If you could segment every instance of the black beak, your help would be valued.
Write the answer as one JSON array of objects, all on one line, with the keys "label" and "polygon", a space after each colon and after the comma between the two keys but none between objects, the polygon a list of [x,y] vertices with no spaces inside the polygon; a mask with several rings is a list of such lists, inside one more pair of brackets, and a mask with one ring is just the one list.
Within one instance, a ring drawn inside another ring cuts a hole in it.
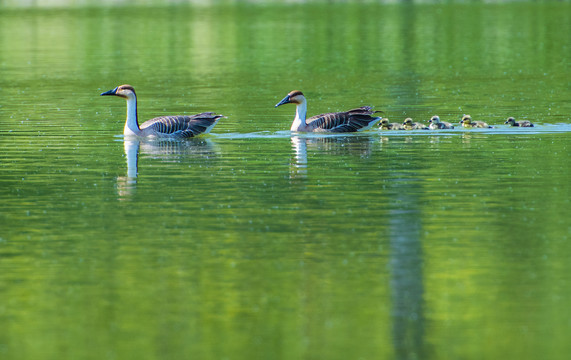
[{"label": "black beak", "polygon": [[105,92],[101,93],[100,96],[111,95],[116,95],[117,87],[113,89]]},{"label": "black beak", "polygon": [[277,107],[284,104],[290,103],[290,98],[288,94],[287,96],[283,98],[280,102],[275,105],[275,107]]}]

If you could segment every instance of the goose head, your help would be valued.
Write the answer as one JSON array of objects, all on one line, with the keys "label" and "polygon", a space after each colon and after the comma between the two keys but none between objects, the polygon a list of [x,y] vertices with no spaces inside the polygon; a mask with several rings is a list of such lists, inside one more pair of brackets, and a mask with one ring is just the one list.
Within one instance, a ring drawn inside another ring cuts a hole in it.
[{"label": "goose head", "polygon": [[468,123],[468,124],[472,122],[472,119],[470,115],[464,115],[462,118],[461,122],[459,123]]},{"label": "goose head", "polygon": [[131,85],[128,85],[124,84],[126,85],[121,85],[117,87],[116,88],[100,94],[101,96],[112,95],[120,97],[127,99],[131,99],[136,98],[135,90],[134,89]]},{"label": "goose head", "polygon": [[514,125],[515,123],[515,119],[514,117],[510,117],[505,121],[505,125],[506,124]]},{"label": "goose head", "polygon": [[412,118],[406,118],[403,123],[403,125],[412,125],[413,121]]},{"label": "goose head", "polygon": [[276,107],[280,106],[284,104],[293,103],[297,105],[301,104],[305,102],[305,98],[302,92],[298,90],[293,90],[295,91],[292,91],[278,103],[274,106]]},{"label": "goose head", "polygon": [[440,120],[439,116],[435,115],[434,117],[433,115],[429,121],[431,123],[439,123],[440,121]]}]

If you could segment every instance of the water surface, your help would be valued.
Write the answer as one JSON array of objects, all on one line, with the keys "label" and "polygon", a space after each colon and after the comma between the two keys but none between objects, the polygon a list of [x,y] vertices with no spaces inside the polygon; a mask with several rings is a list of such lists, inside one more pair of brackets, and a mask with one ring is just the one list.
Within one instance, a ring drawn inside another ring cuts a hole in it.
[{"label": "water surface", "polygon": [[[571,326],[569,246],[570,184],[570,4],[517,4],[382,5],[352,4],[178,6],[51,9],[3,9],[0,13],[0,198],[0,354],[3,359],[181,359],[292,359],[465,358],[562,359],[571,350],[567,338]],[[367,133],[330,136],[289,133],[294,106],[272,107],[292,89],[304,90],[311,114],[370,104],[396,122],[407,116],[426,122],[433,114],[456,123],[464,113],[494,125],[496,129]],[[137,88],[141,120],[161,115],[214,111],[226,115],[208,136],[183,142],[127,139],[121,135],[125,114],[124,100],[99,96],[100,92],[128,82]],[[508,116],[534,121],[533,129],[509,128],[502,124]]]}]

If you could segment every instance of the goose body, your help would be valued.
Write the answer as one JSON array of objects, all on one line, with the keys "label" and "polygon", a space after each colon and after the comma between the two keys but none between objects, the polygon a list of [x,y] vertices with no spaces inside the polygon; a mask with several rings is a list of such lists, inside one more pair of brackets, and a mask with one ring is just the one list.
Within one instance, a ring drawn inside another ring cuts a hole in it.
[{"label": "goose body", "polygon": [[427,130],[430,129],[426,126],[420,123],[413,122],[412,118],[406,118],[403,123],[403,126],[405,130],[416,130],[418,129]]},{"label": "goose body", "polygon": [[509,124],[510,126],[519,127],[534,127],[533,123],[529,122],[531,121],[524,120],[516,121],[515,118],[511,117],[510,117],[506,120],[505,124]]},{"label": "goose body", "polygon": [[384,118],[382,119],[381,119],[379,128],[382,130],[403,130],[405,129],[403,125],[399,123],[390,123],[389,120],[390,119]]},{"label": "goose body", "polygon": [[493,127],[482,121],[473,121],[470,115],[464,115],[461,121],[461,123],[463,127],[472,128],[493,128]]},{"label": "goose body", "polygon": [[373,116],[375,112],[370,106],[365,106],[344,112],[328,113],[322,114],[306,119],[307,105],[306,99],[301,91],[294,90],[281,100],[275,107],[290,103],[296,104],[296,114],[290,130],[300,132],[353,132],[366,130],[371,128],[377,122],[382,118]]},{"label": "goose body", "polygon": [[139,125],[137,111],[137,100],[134,88],[130,85],[122,85],[101,94],[101,96],[107,96],[111,95],[124,98],[127,102],[127,116],[124,128],[124,135],[146,137],[154,136],[159,137],[182,138],[188,138],[207,133],[214,127],[222,115],[216,115],[211,112],[207,112],[189,116],[185,115],[163,116],[151,119]]},{"label": "goose body", "polygon": [[454,127],[451,123],[442,121],[440,120],[439,116],[435,115],[428,121],[430,122],[429,129],[433,130],[442,129],[454,129]]}]

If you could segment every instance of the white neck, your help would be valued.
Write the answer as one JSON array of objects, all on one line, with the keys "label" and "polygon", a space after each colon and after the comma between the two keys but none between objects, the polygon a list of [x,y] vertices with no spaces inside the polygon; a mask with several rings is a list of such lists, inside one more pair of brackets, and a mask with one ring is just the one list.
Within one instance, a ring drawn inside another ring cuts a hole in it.
[{"label": "white neck", "polygon": [[302,102],[296,105],[296,114],[294,120],[290,129],[292,131],[297,131],[301,126],[305,126],[306,124],[306,120],[307,104],[305,99],[304,97]]},{"label": "white neck", "polygon": [[127,116],[125,125],[124,130],[124,135],[139,135],[140,131],[137,119],[137,100],[135,96],[129,96],[127,99]]}]

